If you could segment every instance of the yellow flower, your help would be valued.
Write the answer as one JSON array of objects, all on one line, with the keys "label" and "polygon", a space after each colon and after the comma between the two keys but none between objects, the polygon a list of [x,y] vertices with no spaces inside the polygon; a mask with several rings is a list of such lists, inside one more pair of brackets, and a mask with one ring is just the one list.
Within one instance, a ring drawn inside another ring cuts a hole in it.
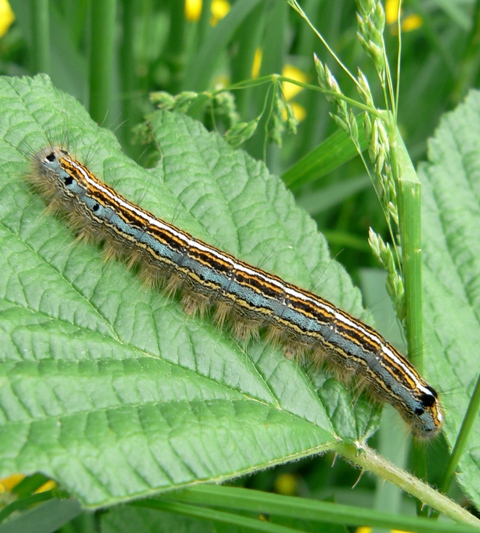
[{"label": "yellow flower", "polygon": [[[288,82],[282,82],[282,90],[286,100],[290,103],[295,117],[299,121],[305,120],[306,115],[306,109],[298,103],[290,101],[303,89],[299,86]],[[292,65],[286,65],[284,67],[282,73],[283,76],[306,84],[307,78],[304,72]]]},{"label": "yellow flower", "polygon": [[230,9],[230,3],[226,0],[212,0],[211,10],[212,16],[211,20],[211,24],[214,25],[220,20],[225,17],[228,13]]},{"label": "yellow flower", "polygon": [[3,492],[9,492],[21,481],[25,478],[25,475],[21,474],[14,474],[6,478],[0,479],[0,493]]},{"label": "yellow flower", "polygon": [[45,492],[54,488],[57,486],[55,481],[51,480],[48,480],[48,481],[39,487],[35,492],[36,493],[38,493]]},{"label": "yellow flower", "polygon": [[300,122],[304,120],[305,119],[307,114],[305,108],[299,104],[295,102],[290,102],[291,107],[295,118]]},{"label": "yellow flower", "polygon": [[[3,492],[11,492],[13,488],[19,484],[26,476],[23,474],[14,474],[6,478],[0,479],[0,494]],[[50,490],[56,486],[56,483],[52,480],[48,480],[34,492],[38,493]]]},{"label": "yellow flower", "polygon": [[[399,4],[400,0],[386,0],[385,7],[385,13],[387,24],[391,25],[397,22],[398,18],[398,14]],[[406,32],[411,31],[416,29],[422,25],[422,18],[418,15],[413,14],[403,18],[401,26],[402,30]]]},{"label": "yellow flower", "polygon": [[422,24],[422,18],[418,15],[413,14],[408,16],[402,21],[402,30],[406,32],[415,30],[415,29],[419,28]]},{"label": "yellow flower", "polygon": [[[307,78],[303,71],[292,65],[284,65],[282,72],[282,76],[295,80],[299,82],[306,83]],[[282,89],[285,96],[288,101],[294,98],[302,89],[300,86],[286,82],[282,82]]]},{"label": "yellow flower", "polygon": [[257,78],[260,72],[261,65],[262,61],[262,50],[258,47],[255,52],[254,57],[252,68],[252,78]]},{"label": "yellow flower", "polygon": [[201,14],[202,4],[202,0],[186,0],[185,5],[185,16],[188,21],[195,22],[199,20]]},{"label": "yellow flower", "polygon": [[385,7],[385,11],[386,21],[389,26],[397,21],[398,10],[399,4],[399,0],[386,0]]},{"label": "yellow flower", "polygon": [[14,14],[9,4],[8,0],[0,0],[0,38],[6,33],[10,26],[13,22],[15,18]]},{"label": "yellow flower", "polygon": [[[217,24],[218,21],[225,17],[228,13],[230,9],[230,3],[226,0],[212,0],[211,8],[211,12],[212,16],[210,22],[212,26]],[[198,21],[200,17],[202,8],[202,0],[186,0],[185,5],[185,16],[187,20],[194,22]]]}]

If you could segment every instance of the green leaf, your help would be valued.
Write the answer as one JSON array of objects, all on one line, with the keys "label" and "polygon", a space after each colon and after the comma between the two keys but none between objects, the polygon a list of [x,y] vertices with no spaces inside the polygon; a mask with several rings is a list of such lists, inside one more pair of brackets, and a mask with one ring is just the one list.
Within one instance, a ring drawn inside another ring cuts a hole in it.
[{"label": "green leaf", "polygon": [[[480,341],[480,92],[472,91],[466,101],[453,112],[444,116],[434,138],[429,142],[429,162],[420,167],[423,198],[424,302],[425,324],[425,352],[433,355],[425,360],[426,374],[440,391],[445,413],[445,437],[452,447],[456,439],[478,376],[478,348]],[[460,464],[458,480],[469,497],[480,507],[480,493],[478,481],[480,473],[480,422],[478,416]]]},{"label": "green leaf", "polygon": [[[289,169],[283,173],[282,178],[289,187],[294,190],[299,188],[303,185],[319,180],[331,172],[358,155],[357,149],[345,131],[340,129],[333,134],[297,162]],[[364,114],[357,116],[358,131],[359,133],[359,144],[363,151],[368,145],[365,137],[364,128]]]},{"label": "green leaf", "polygon": [[202,520],[167,512],[162,512],[156,509],[152,509],[138,508],[126,506],[118,506],[101,515],[101,530],[105,533],[129,533],[132,531],[139,533],[169,532],[173,531],[184,532],[212,533],[219,530],[214,527],[213,521]]},{"label": "green leaf", "polygon": [[[33,531],[37,533],[50,533],[57,530],[80,515],[82,510],[79,502],[73,499],[67,498],[61,500],[53,498],[48,501],[42,501],[48,498],[47,493],[43,492],[29,497],[17,500],[12,503],[8,507],[4,508],[0,514],[4,514],[9,508],[16,508],[15,516],[9,517],[9,521],[0,527],[0,531],[4,533],[20,531],[24,532]],[[23,504],[29,504],[32,508],[22,513],[18,512],[22,510]],[[0,517],[1,523],[3,517]]]},{"label": "green leaf", "polygon": [[24,180],[32,154],[52,143],[66,143],[71,152],[126,197],[202,239],[307,288],[317,288],[325,296],[356,316],[362,313],[359,294],[340,265],[330,259],[325,241],[310,218],[295,205],[293,198],[281,181],[243,152],[232,150],[222,138],[185,116],[158,111],[150,124],[161,157],[156,168],[145,170],[123,155],[113,134],[97,126],[76,100],[57,91],[44,75],[31,79],[0,78],[0,159],[1,163],[0,286],[0,478],[15,472],[31,473],[39,471],[53,478],[91,508],[203,481],[217,482],[283,462],[323,452],[344,439],[362,439],[374,430],[378,413],[365,400],[353,400],[344,386],[320,373],[306,372],[262,339],[242,346],[227,332],[216,328],[212,320],[185,316],[179,302],[145,286],[122,262],[104,262],[101,247],[78,243],[64,220],[45,213],[45,205]]}]

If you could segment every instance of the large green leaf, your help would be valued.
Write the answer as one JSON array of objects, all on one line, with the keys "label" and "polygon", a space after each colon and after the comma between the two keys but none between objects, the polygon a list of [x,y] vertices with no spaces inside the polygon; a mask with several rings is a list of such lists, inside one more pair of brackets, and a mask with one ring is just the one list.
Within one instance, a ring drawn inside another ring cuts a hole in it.
[{"label": "large green leaf", "polygon": [[0,246],[0,346],[0,477],[16,472],[45,472],[88,506],[98,506],[202,481],[218,481],[329,449],[342,439],[365,438],[376,424],[375,412],[367,402],[354,400],[337,381],[304,370],[262,340],[241,345],[227,332],[219,330],[208,317],[202,320],[184,315],[179,302],[141,284],[140,280],[120,262],[104,262],[101,247],[78,243],[65,221],[46,213],[44,204],[23,179],[32,154],[54,142],[66,142],[73,153],[128,198],[208,242],[309,288],[314,288],[356,316],[362,313],[359,294],[340,265],[330,259],[325,241],[311,220],[296,205],[281,181],[241,151],[233,151],[221,138],[185,116],[156,112],[150,124],[161,157],[156,168],[145,170],[123,155],[113,134],[96,126],[78,102],[54,89],[46,76],[32,79],[0,78],[0,165]]},{"label": "large green leaf", "polygon": [[[423,201],[423,222],[425,330],[426,351],[434,356],[426,358],[426,371],[441,392],[446,416],[444,435],[452,446],[455,442],[479,373],[478,348],[480,344],[480,92],[472,92],[464,103],[453,112],[444,116],[434,138],[429,142],[429,162],[421,166]],[[466,493],[480,506],[480,421],[478,417],[469,439],[468,446],[461,461],[459,480]]]}]

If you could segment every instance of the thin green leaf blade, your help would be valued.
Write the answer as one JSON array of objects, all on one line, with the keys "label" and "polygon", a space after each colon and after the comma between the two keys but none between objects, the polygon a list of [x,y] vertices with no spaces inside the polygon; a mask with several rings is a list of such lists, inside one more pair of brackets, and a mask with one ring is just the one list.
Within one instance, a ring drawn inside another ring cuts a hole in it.
[{"label": "thin green leaf blade", "polygon": [[[282,178],[288,187],[293,190],[300,188],[303,185],[319,180],[358,155],[355,145],[344,131],[340,129],[333,134],[297,162],[282,175]],[[358,115],[357,120],[359,137],[358,141],[362,150],[366,149],[368,144],[365,138],[364,125],[364,115]]]}]

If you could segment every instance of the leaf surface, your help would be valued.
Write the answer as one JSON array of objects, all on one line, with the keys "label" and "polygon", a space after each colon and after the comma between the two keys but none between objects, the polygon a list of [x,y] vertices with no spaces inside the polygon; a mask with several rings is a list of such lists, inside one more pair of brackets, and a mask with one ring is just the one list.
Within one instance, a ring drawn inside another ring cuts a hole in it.
[{"label": "leaf surface", "polygon": [[[444,116],[436,133],[429,143],[429,162],[420,166],[423,200],[424,299],[426,352],[430,353],[432,357],[426,357],[426,374],[440,391],[445,411],[445,426],[444,433],[451,446],[455,442],[479,373],[478,348],[480,341],[480,92],[472,91],[464,103],[454,111]],[[480,474],[480,422],[478,416],[460,464],[459,482],[479,508],[480,504],[480,493],[478,481]]]},{"label": "leaf surface", "polygon": [[211,321],[184,315],[179,301],[147,287],[121,262],[105,262],[101,247],[78,242],[64,220],[46,213],[44,204],[23,179],[33,154],[51,144],[63,144],[95,173],[129,199],[205,241],[307,288],[312,288],[355,315],[362,314],[359,294],[341,266],[330,258],[325,241],[279,179],[243,152],[232,150],[216,133],[208,133],[200,124],[185,116],[156,112],[150,124],[160,156],[157,167],[146,170],[124,156],[113,134],[96,126],[76,100],[57,91],[44,76],[31,79],[0,78],[0,158],[2,170],[0,185],[0,240],[1,245],[0,310],[0,478],[15,472],[42,472],[58,481],[85,505],[93,507],[204,481],[219,481],[330,449],[341,439],[365,438],[376,426],[378,412],[366,400],[353,400],[342,384],[319,373],[307,372],[262,339],[242,345]]}]

